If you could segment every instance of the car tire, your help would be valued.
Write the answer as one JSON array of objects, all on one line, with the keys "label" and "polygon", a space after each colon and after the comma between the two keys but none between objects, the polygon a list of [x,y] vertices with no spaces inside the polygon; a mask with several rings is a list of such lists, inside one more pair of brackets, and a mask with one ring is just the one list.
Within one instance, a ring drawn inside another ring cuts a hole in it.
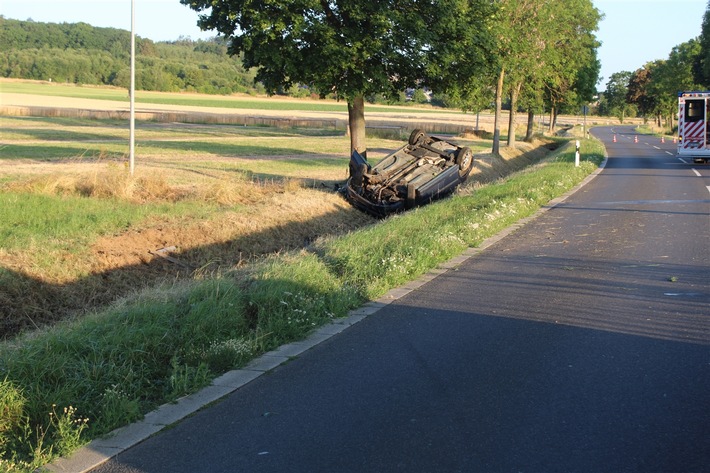
[{"label": "car tire", "polygon": [[463,147],[458,151],[456,155],[455,162],[459,167],[458,175],[461,181],[463,181],[467,178],[471,171],[473,167],[474,159],[472,150],[468,147]]},{"label": "car tire", "polygon": [[414,146],[420,144],[425,141],[426,137],[426,133],[423,130],[419,129],[414,129],[410,135],[409,139],[408,141],[410,145]]}]

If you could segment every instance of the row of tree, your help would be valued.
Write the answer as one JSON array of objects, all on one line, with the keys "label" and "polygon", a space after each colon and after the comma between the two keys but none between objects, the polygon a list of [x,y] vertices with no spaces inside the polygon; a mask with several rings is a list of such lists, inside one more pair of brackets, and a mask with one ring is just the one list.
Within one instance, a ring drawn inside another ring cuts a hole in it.
[{"label": "row of tree", "polygon": [[675,116],[677,112],[677,97],[679,91],[710,90],[710,2],[709,0],[703,19],[700,36],[674,47],[671,51],[667,59],[651,61],[635,72],[623,71],[612,74],[600,99],[598,113],[602,115],[617,116],[621,122],[627,117],[641,116],[648,119],[653,118],[658,127],[673,128]]},{"label": "row of tree", "polygon": [[[496,121],[493,152],[499,151],[500,111],[504,100],[510,101],[512,112],[520,108],[527,111],[530,125],[535,112],[551,111],[550,127],[554,127],[557,113],[566,107],[577,108],[595,95],[600,66],[596,54],[599,44],[595,36],[601,16],[590,0],[431,0],[374,0],[366,2],[359,0],[273,0],[266,4],[244,1],[180,0],[201,15],[197,25],[217,32],[228,41],[230,55],[243,57],[244,67],[257,69],[256,79],[271,93],[295,84],[304,84],[322,96],[333,94],[348,103],[351,147],[362,153],[366,153],[364,108],[365,98],[374,95],[396,97],[402,89],[426,87],[449,97],[460,107],[474,111],[489,107],[493,99],[496,105]],[[509,143],[516,138],[513,131],[509,136]]]}]

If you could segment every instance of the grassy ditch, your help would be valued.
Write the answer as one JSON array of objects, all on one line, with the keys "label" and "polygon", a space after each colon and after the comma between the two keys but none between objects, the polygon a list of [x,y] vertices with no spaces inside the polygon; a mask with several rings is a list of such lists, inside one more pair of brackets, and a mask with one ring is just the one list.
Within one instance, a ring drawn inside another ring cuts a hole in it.
[{"label": "grassy ditch", "polygon": [[[604,151],[598,142],[584,140],[582,144],[583,164],[575,169],[573,149],[558,151],[542,163],[491,184],[472,183],[450,198],[345,234],[320,237],[305,248],[273,254],[254,263],[199,279],[166,284],[125,298],[106,309],[0,344],[0,466],[11,471],[29,471],[59,455],[66,455],[83,443],[137,419],[158,405],[199,389],[220,373],[242,365],[259,354],[307,335],[311,330],[420,275],[521,218],[531,215],[541,206],[575,186],[600,164]],[[424,234],[419,228],[434,229]]]},{"label": "grassy ditch", "polygon": [[[103,305],[127,293],[167,280],[187,278],[245,262],[263,254],[298,247],[320,235],[350,231],[370,221],[329,191],[346,177],[348,137],[316,130],[287,130],[270,128],[139,123],[136,174],[129,177],[125,167],[126,143],[117,141],[127,133],[125,125],[111,121],[0,117],[0,125],[8,137],[0,161],[0,294],[0,339],[7,338],[24,329],[42,326]],[[171,246],[180,264],[175,264],[153,252]],[[399,145],[399,141],[372,139],[373,146],[386,151]]]},{"label": "grassy ditch", "polygon": [[[136,174],[129,177],[125,167],[126,124],[108,120],[23,117],[0,117],[5,144],[0,162],[0,290],[0,339],[9,338],[21,330],[36,328],[101,307],[126,294],[169,280],[192,279],[243,265],[266,254],[299,248],[323,235],[343,234],[373,222],[350,206],[331,190],[347,176],[348,137],[327,130],[144,123],[138,123]],[[401,145],[401,140],[370,138],[371,155],[375,160]],[[487,149],[488,142],[471,140],[466,142],[476,151]],[[155,252],[169,248],[169,260]]]}]

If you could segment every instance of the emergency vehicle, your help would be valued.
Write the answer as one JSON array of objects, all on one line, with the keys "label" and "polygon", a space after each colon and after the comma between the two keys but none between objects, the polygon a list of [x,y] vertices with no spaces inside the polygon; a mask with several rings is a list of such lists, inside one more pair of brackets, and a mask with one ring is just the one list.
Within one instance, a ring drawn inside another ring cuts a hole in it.
[{"label": "emergency vehicle", "polygon": [[697,92],[678,92],[678,135],[677,158],[691,158],[695,163],[710,162],[710,91],[701,91]]}]

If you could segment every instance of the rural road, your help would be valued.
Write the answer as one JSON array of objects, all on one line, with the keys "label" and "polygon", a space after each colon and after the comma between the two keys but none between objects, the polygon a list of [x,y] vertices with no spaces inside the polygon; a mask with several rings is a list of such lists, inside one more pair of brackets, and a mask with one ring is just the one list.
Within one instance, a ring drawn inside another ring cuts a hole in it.
[{"label": "rural road", "polygon": [[490,247],[357,324],[255,380],[221,400],[93,469],[93,473],[348,472],[644,472],[705,472],[710,464],[710,203],[710,167],[684,164],[673,157],[674,144],[640,136],[636,144],[631,126],[593,130],[608,145],[609,161],[602,173],[570,198]]}]

